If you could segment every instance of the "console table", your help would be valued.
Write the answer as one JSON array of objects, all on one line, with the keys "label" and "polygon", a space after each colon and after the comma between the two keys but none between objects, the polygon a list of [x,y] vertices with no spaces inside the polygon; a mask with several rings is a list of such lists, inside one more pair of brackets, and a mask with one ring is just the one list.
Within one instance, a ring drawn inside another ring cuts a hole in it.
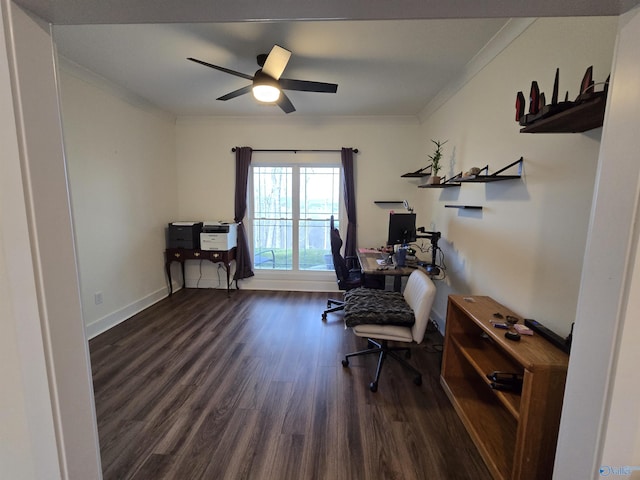
[{"label": "console table", "polygon": [[[235,260],[236,254],[236,246],[231,249],[223,251],[213,251],[196,249],[170,248],[165,251],[165,267],[169,282],[169,294],[172,295],[173,291],[170,266],[172,262],[176,261],[181,264],[183,283],[183,289],[185,286],[185,260],[207,260],[216,263],[223,263],[226,271],[227,281],[227,293],[230,294],[230,286],[232,282],[230,278],[230,267],[231,261]],[[238,288],[236,280],[236,289]]]}]

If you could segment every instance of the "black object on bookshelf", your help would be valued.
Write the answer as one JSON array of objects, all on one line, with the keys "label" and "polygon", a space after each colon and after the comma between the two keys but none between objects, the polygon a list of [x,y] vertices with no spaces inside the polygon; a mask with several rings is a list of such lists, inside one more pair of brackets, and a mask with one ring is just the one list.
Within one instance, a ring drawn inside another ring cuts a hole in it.
[{"label": "black object on bookshelf", "polygon": [[374,201],[374,204],[404,204],[404,201],[402,200],[385,200],[381,201],[378,200]]},{"label": "black object on bookshelf", "polygon": [[524,319],[524,324],[538,334],[566,353],[570,353],[571,343],[570,338],[563,338],[539,322],[533,319]]}]

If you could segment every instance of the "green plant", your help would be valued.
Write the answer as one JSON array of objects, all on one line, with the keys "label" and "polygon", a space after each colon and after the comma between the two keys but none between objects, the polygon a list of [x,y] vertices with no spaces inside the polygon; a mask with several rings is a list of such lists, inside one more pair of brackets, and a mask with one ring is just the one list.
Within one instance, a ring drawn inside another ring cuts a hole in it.
[{"label": "green plant", "polygon": [[433,155],[428,155],[432,162],[432,167],[433,175],[438,176],[438,172],[442,169],[440,162],[442,158],[442,146],[448,142],[446,141],[443,142],[439,141],[432,140],[430,141],[436,145],[436,149]]}]

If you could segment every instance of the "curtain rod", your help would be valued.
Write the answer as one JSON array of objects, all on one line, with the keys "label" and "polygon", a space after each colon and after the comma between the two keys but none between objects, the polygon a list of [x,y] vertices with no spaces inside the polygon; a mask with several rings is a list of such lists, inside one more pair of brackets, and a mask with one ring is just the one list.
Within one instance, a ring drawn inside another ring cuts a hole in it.
[{"label": "curtain rod", "polygon": [[[294,153],[303,152],[329,152],[340,153],[342,149],[252,149],[253,152],[290,152]],[[354,147],[353,151],[355,154],[359,153],[358,149]],[[234,147],[230,150],[235,153],[238,147]]]}]

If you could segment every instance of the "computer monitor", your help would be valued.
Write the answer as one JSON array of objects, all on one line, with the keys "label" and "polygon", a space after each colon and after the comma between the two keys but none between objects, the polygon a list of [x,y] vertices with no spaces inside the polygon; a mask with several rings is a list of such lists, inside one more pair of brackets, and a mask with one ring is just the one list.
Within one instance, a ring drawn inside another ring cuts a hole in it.
[{"label": "computer monitor", "polygon": [[416,214],[412,213],[401,214],[395,213],[390,213],[389,220],[388,238],[387,245],[404,244],[410,243],[416,241]]}]

